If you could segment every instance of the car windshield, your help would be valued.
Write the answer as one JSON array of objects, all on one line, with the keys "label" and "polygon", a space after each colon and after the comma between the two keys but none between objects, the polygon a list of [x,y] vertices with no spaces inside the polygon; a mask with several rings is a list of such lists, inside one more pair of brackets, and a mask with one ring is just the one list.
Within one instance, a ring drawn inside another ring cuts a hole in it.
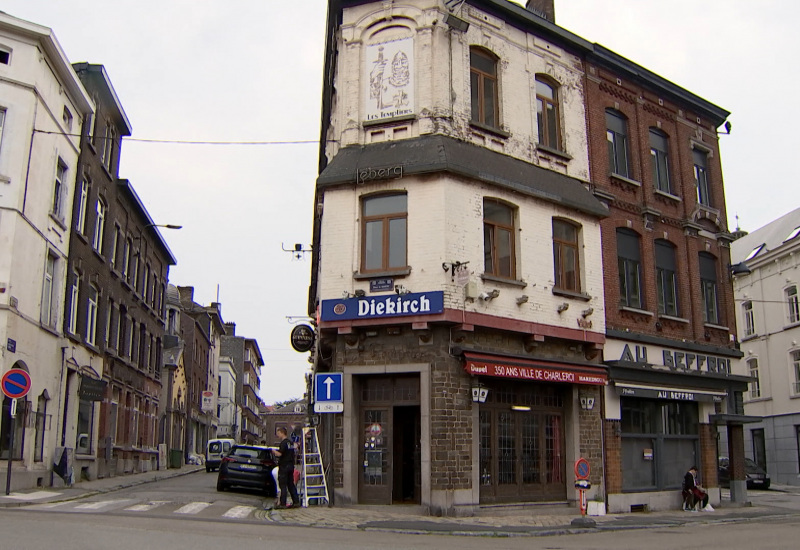
[{"label": "car windshield", "polygon": [[759,469],[760,467],[752,460],[748,458],[745,458],[745,462],[746,468],[753,469]]},{"label": "car windshield", "polygon": [[250,458],[261,459],[266,458],[267,450],[265,449],[249,447],[235,447],[231,453],[231,456],[235,456],[245,458]]}]

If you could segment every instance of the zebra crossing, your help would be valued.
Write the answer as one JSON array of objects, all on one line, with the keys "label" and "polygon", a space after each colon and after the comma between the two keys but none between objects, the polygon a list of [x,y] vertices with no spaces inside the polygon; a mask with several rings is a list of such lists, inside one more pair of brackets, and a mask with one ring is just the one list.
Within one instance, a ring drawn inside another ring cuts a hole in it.
[{"label": "zebra crossing", "polygon": [[89,502],[81,501],[74,501],[34,504],[24,507],[28,510],[68,513],[109,513],[153,516],[190,517],[201,517],[205,519],[239,520],[258,519],[260,511],[263,516],[263,511],[260,507],[238,504],[228,501],[217,501],[213,502],[203,501],[186,502],[162,500],[141,502],[136,499],[106,499]]}]

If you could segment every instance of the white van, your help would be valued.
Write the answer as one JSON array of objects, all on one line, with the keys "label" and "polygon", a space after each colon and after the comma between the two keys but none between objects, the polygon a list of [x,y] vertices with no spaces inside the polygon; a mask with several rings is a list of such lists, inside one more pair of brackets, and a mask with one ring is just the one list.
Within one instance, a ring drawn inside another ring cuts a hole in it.
[{"label": "white van", "polygon": [[222,457],[228,454],[235,443],[235,439],[213,439],[208,441],[206,453],[206,471],[210,472],[220,467]]}]

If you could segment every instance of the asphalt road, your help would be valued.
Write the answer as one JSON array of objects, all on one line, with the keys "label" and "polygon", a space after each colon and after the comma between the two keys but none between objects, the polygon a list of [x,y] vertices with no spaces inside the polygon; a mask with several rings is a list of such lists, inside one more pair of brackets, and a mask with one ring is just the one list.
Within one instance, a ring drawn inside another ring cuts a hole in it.
[{"label": "asphalt road", "polygon": [[800,521],[776,521],[757,524],[701,525],[677,529],[648,529],[551,537],[526,537],[512,538],[421,535],[280,526],[254,523],[227,523],[168,518],[151,518],[101,514],[72,515],[41,512],[24,512],[9,509],[0,511],[0,547],[4,550],[41,550],[47,548],[66,550],[105,549],[126,550],[159,549],[217,550],[221,548],[260,549],[275,547],[318,550],[405,549],[469,550],[476,549],[541,549],[552,550],[583,549],[673,549],[700,548],[753,549],[766,550],[796,548]]},{"label": "asphalt road", "polygon": [[[245,491],[216,492],[216,475],[201,472],[73,501],[0,509],[0,550],[87,549],[139,550],[148,549],[168,550],[185,548],[194,550],[285,548],[322,550],[403,549],[469,550],[474,549],[543,549],[548,550],[589,549],[680,549],[693,548],[716,549],[781,549],[797,547],[797,534],[800,530],[800,515],[782,519],[769,518],[743,523],[692,524],[681,527],[657,527],[532,537],[464,536],[445,534],[413,534],[376,530],[306,527],[268,522],[263,508],[265,500],[262,494]],[[793,510],[800,510],[800,493],[751,492],[750,499]]]}]

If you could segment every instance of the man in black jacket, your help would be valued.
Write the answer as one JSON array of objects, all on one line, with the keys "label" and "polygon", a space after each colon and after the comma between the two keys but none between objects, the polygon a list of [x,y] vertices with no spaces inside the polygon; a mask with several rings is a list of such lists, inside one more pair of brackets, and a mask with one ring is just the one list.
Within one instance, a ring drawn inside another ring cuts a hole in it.
[{"label": "man in black jacket", "polygon": [[290,495],[292,499],[292,508],[296,508],[301,506],[300,500],[295,483],[294,476],[295,454],[294,447],[287,435],[287,429],[280,427],[276,429],[276,434],[281,440],[280,445],[278,450],[273,452],[278,458],[278,481],[280,488],[280,493],[279,504],[275,507],[278,509],[283,509],[287,508],[287,495]]}]

